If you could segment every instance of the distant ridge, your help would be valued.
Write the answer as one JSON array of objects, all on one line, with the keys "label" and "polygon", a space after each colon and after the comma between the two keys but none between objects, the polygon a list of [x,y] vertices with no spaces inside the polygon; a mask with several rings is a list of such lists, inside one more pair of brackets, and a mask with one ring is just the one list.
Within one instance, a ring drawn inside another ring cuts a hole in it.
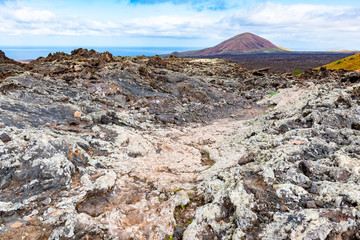
[{"label": "distant ridge", "polygon": [[286,48],[279,46],[277,46],[278,48],[282,50],[292,52],[296,52],[294,50]]},{"label": "distant ridge", "polygon": [[251,33],[247,32],[235,36],[213,47],[195,51],[181,52],[174,52],[173,54],[180,57],[185,56],[200,56],[204,57],[205,56],[228,55],[232,55],[245,53],[260,52],[272,52],[287,51],[278,47],[267,40]]},{"label": "distant ridge", "polygon": [[359,52],[359,51],[355,49],[351,50],[346,49],[343,49],[339,50],[329,50],[326,52],[343,52],[348,53]]}]

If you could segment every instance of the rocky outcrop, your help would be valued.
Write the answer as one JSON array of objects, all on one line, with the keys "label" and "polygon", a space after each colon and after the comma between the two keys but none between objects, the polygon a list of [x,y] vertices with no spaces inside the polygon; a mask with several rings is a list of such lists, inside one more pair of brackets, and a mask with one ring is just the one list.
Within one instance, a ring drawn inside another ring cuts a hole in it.
[{"label": "rocky outcrop", "polygon": [[20,66],[23,66],[23,64],[21,64],[21,63],[7,57],[4,52],[0,50],[0,64],[12,64]]},{"label": "rocky outcrop", "polygon": [[100,79],[102,76],[96,73],[105,67],[106,63],[114,62],[115,60],[110,52],[99,53],[93,50],[89,50],[80,48],[72,51],[70,55],[62,52],[58,52],[53,54],[50,53],[46,58],[41,57],[33,61],[26,65],[26,69],[38,73],[44,73],[48,76],[55,77],[59,77],[67,81],[72,80],[76,78],[89,79]]},{"label": "rocky outcrop", "polygon": [[6,77],[16,75],[24,72],[23,66],[25,66],[22,63],[15,61],[7,57],[6,56],[4,52],[0,50],[0,82],[1,80],[1,79],[5,79]]},{"label": "rocky outcrop", "polygon": [[273,74],[264,69],[249,71],[239,65],[218,59],[189,59],[150,57],[123,58],[79,49],[70,54],[58,53],[30,62],[25,73],[18,73],[0,81],[0,239],[260,239],[306,238],[311,239],[341,238],[356,239],[359,229],[357,160],[360,154],[359,73],[319,71],[308,72],[298,78],[288,74]]},{"label": "rocky outcrop", "polygon": [[[202,174],[203,181],[198,188],[199,194],[204,195],[206,204],[197,209],[194,220],[187,228],[184,234],[184,239],[202,239],[204,236],[211,239],[359,239],[358,209],[359,199],[359,174],[357,170],[360,151],[358,125],[360,121],[359,106],[359,83],[348,87],[343,87],[336,84],[329,84],[318,86],[310,85],[303,89],[282,89],[278,94],[264,102],[271,103],[274,108],[269,110],[265,115],[246,122],[243,130],[235,132],[224,141],[208,150],[216,162],[210,173]],[[287,104],[282,104],[285,98]]]}]

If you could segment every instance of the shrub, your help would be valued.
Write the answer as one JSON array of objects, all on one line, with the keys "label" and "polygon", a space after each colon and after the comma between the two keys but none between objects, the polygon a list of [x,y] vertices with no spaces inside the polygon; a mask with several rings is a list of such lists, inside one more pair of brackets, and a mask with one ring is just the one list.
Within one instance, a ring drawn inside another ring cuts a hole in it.
[{"label": "shrub", "polygon": [[301,70],[297,69],[295,70],[294,71],[294,75],[297,76],[301,74],[303,72]]}]

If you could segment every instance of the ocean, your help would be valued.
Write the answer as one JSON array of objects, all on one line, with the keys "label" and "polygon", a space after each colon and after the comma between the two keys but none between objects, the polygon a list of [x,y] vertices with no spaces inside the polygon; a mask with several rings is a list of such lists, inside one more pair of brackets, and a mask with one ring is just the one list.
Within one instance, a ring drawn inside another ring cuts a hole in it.
[{"label": "ocean", "polygon": [[[81,47],[88,49],[93,49],[99,52],[103,52],[107,51],[111,53],[115,56],[132,56],[132,57],[140,55],[151,56],[156,55],[169,54],[175,51],[179,52],[184,51],[196,50],[200,48],[182,47]],[[6,56],[13,59],[20,60],[36,59],[39,57],[46,57],[50,53],[60,52],[71,53],[72,50],[79,48],[80,47],[0,47],[1,51],[5,52]]]}]

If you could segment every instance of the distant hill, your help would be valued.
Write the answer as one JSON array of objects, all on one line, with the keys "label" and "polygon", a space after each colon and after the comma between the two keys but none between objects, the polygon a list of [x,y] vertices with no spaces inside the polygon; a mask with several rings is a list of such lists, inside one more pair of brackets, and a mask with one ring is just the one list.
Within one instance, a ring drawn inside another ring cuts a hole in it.
[{"label": "distant hill", "polygon": [[173,53],[175,56],[184,57],[186,56],[201,57],[221,55],[233,55],[246,53],[261,52],[276,52],[285,51],[284,49],[280,48],[273,44],[269,41],[256,35],[246,32],[248,33],[243,33],[235,36],[213,47],[200,50],[184,52],[175,52]]},{"label": "distant hill", "polygon": [[360,53],[357,53],[357,54],[350,56],[322,66],[322,67],[326,67],[328,69],[332,69],[336,70],[336,69],[355,70],[360,71]]},{"label": "distant hill", "polygon": [[351,50],[346,49],[343,49],[339,50],[329,50],[326,52],[339,52],[352,53],[359,52],[359,51],[355,49]]},{"label": "distant hill", "polygon": [[285,51],[294,52],[294,50],[286,48],[279,46],[277,46],[278,48]]}]

